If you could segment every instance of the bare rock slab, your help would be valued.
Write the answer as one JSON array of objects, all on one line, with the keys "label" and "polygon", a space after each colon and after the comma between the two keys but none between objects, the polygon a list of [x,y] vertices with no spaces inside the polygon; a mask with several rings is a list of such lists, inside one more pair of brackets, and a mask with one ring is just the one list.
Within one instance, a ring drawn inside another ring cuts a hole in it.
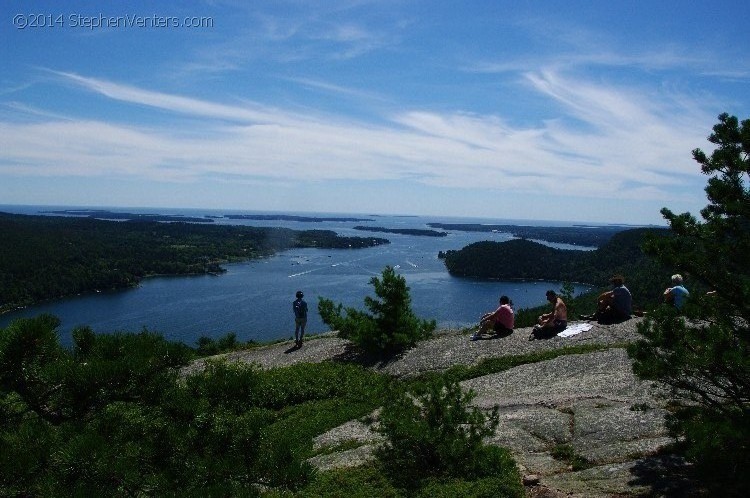
[{"label": "bare rock slab", "polygon": [[[576,496],[635,496],[648,492],[652,483],[638,482],[634,473],[639,461],[657,453],[672,442],[665,427],[664,391],[649,382],[639,380],[632,372],[632,364],[624,349],[616,348],[600,352],[562,356],[552,360],[519,366],[503,372],[465,381],[461,387],[475,391],[474,405],[490,410],[495,405],[500,407],[501,423],[490,442],[510,448],[524,473],[539,476],[540,486],[548,493]],[[585,459],[590,468],[573,473],[569,462],[553,458],[553,451],[561,445],[571,448],[576,456]]]}]

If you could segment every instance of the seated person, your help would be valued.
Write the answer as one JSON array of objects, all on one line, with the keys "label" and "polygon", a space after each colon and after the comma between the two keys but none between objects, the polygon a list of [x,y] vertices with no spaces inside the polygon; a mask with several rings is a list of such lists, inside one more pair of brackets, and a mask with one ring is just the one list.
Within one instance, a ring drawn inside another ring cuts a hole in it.
[{"label": "seated person", "polygon": [[671,277],[673,287],[667,288],[664,292],[664,298],[667,303],[674,305],[677,309],[681,309],[685,301],[689,296],[689,292],[683,285],[683,278],[680,274],[676,274]]},{"label": "seated person", "polygon": [[616,275],[610,279],[614,289],[603,293],[599,296],[597,306],[597,312],[588,319],[594,319],[601,323],[607,324],[618,323],[630,319],[632,314],[632,296],[629,290],[624,284],[624,277],[621,275]]},{"label": "seated person", "polygon": [[499,306],[495,311],[486,313],[480,318],[480,326],[478,331],[472,335],[472,340],[477,339],[479,335],[486,333],[490,329],[497,335],[508,335],[513,332],[514,324],[514,312],[511,306],[510,299],[504,295],[499,298]]},{"label": "seated person", "polygon": [[546,291],[546,297],[549,302],[554,304],[553,310],[549,313],[544,314],[538,317],[538,324],[534,326],[532,333],[529,339],[532,339],[536,336],[552,336],[564,330],[567,326],[567,307],[563,300],[552,290]]}]

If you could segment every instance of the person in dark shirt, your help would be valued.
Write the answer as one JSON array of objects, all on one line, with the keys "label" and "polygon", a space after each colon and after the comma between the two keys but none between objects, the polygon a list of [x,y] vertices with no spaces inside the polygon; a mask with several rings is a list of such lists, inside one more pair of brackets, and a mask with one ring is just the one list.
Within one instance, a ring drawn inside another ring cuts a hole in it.
[{"label": "person in dark shirt", "polygon": [[304,296],[302,291],[296,291],[296,299],[292,304],[295,320],[295,342],[298,347],[301,347],[304,339],[305,329],[307,320],[308,306],[302,297]]},{"label": "person in dark shirt", "polygon": [[629,290],[624,284],[625,280],[622,275],[615,275],[610,280],[613,286],[612,290],[603,293],[598,297],[597,312],[590,317],[582,316],[585,319],[592,319],[604,324],[618,323],[630,319],[632,314],[632,296]]}]

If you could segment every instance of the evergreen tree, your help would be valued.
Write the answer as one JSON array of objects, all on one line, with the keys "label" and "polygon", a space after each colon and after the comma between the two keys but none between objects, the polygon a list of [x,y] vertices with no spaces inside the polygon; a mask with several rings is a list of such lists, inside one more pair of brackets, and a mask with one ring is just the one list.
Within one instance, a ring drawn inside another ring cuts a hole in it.
[{"label": "evergreen tree", "polygon": [[[486,482],[484,493],[470,494],[459,492],[442,494],[438,496],[496,496],[519,497],[524,495],[515,463],[507,449],[485,443],[485,439],[494,434],[499,422],[498,407],[494,407],[488,416],[470,403],[475,396],[474,391],[464,392],[456,381],[437,378],[427,383],[424,393],[420,394],[407,391],[395,392],[387,399],[379,419],[378,431],[386,437],[385,443],[375,451],[378,464],[397,487],[413,491],[432,480],[455,478],[470,480],[498,478],[495,482]],[[419,496],[430,496],[426,490]]]},{"label": "evergreen tree", "polygon": [[739,123],[736,117],[722,114],[708,139],[716,148],[709,156],[698,148],[693,151],[693,157],[700,164],[703,173],[711,176],[705,189],[709,203],[701,212],[702,223],[688,213],[676,215],[666,208],[661,211],[671,228],[670,236],[652,237],[646,242],[644,249],[664,264],[678,269],[711,290],[708,294],[695,292],[681,312],[666,304],[654,311],[638,329],[644,338],[630,348],[636,374],[644,378],[658,380],[671,387],[677,409],[670,415],[668,423],[673,435],[683,442],[687,455],[707,479],[721,479],[722,494],[727,495],[750,486],[750,475],[746,472],[750,459],[750,268],[747,258],[750,253],[750,194],[748,182],[750,171],[750,119]]},{"label": "evergreen tree", "polygon": [[[396,273],[392,267],[388,266],[382,271],[382,280],[374,276],[370,281],[379,300],[366,295],[364,302],[371,314],[352,308],[343,309],[341,304],[335,305],[330,299],[320,298],[318,307],[320,315],[324,323],[334,330],[338,330],[340,336],[351,340],[368,352],[392,354],[414,345],[417,341],[428,338],[437,326],[434,320],[428,321],[422,320],[415,316],[411,308],[411,299],[405,279]],[[345,310],[345,316],[341,314]]]}]

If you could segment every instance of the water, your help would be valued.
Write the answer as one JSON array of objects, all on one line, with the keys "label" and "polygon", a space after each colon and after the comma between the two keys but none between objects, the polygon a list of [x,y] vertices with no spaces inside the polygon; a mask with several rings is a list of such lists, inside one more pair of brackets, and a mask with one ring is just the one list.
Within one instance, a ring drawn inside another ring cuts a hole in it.
[{"label": "water", "polygon": [[[229,332],[235,333],[240,341],[264,341],[288,338],[293,334],[294,324],[291,304],[298,289],[303,291],[311,311],[307,327],[308,334],[328,331],[317,313],[318,297],[322,296],[362,310],[365,295],[374,296],[370,278],[380,275],[385,266],[390,265],[407,280],[415,313],[422,318],[436,319],[440,328],[461,327],[475,324],[481,314],[494,309],[500,295],[505,294],[512,299],[517,309],[545,304],[545,290],[561,288],[560,282],[489,282],[450,276],[438,256],[440,250],[458,249],[478,240],[504,241],[512,238],[509,234],[452,232],[446,237],[422,237],[385,233],[373,234],[352,229],[356,225],[384,226],[390,228],[427,228],[428,222],[474,222],[478,220],[356,215],[360,218],[371,218],[370,222],[323,222],[319,223],[239,220],[220,220],[216,222],[260,226],[282,226],[297,229],[330,229],[347,236],[376,236],[389,239],[391,244],[367,249],[349,250],[301,249],[286,251],[265,259],[226,265],[227,273],[217,276],[164,277],[145,279],[138,288],[79,296],[43,304],[0,316],[0,328],[16,318],[51,313],[61,318],[61,343],[71,345],[70,332],[78,325],[90,325],[95,332],[139,331],[144,328],[161,333],[169,339],[192,345],[202,336],[217,338]],[[185,215],[219,215],[231,212],[192,211],[180,210]],[[482,220],[487,223],[512,223],[507,220]],[[31,208],[24,208],[24,212],[36,212]],[[0,210],[10,211],[9,207],[3,206]],[[575,291],[587,290],[583,285]],[[159,213],[173,213],[162,209]]]}]

